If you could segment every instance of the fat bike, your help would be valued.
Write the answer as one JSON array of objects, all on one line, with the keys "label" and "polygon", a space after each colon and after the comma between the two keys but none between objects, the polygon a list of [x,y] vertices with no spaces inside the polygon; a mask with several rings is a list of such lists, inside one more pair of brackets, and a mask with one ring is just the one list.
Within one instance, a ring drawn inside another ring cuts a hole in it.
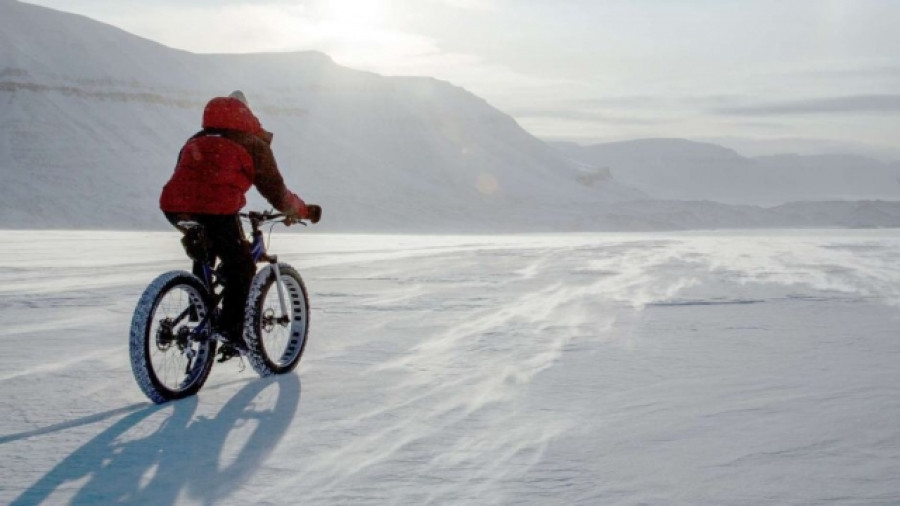
[{"label": "fat bike", "polygon": [[[141,390],[156,404],[196,394],[208,378],[216,357],[217,345],[224,340],[217,326],[221,310],[223,277],[207,250],[204,228],[198,222],[184,221],[177,225],[185,232],[182,242],[188,255],[200,266],[199,275],[180,270],[163,273],[150,283],[137,303],[130,327],[130,359],[134,376]],[[290,372],[297,367],[307,343],[309,328],[309,311],[308,294],[303,279],[297,270],[268,253],[261,228],[265,224],[291,223],[285,215],[267,211],[240,213],[251,225],[250,247],[255,262],[266,264],[254,275],[245,309],[241,353],[261,377]]]}]

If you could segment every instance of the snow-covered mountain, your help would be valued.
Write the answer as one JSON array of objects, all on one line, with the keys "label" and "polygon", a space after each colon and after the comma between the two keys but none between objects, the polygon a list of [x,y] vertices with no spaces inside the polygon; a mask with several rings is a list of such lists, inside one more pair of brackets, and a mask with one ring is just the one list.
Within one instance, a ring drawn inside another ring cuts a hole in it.
[{"label": "snow-covered mountain", "polygon": [[641,190],[656,198],[679,200],[708,200],[730,204],[772,206],[798,201],[900,200],[900,163],[887,163],[859,156],[839,155],[800,156],[788,155],[748,158],[722,146],[679,139],[642,139],[638,140],[582,146],[571,144],[553,144],[568,156],[610,173],[616,180]]},{"label": "snow-covered mountain", "polygon": [[201,55],[171,49],[86,18],[9,0],[0,0],[0,169],[5,183],[0,190],[0,227],[146,227],[165,226],[157,207],[158,192],[170,174],[181,143],[198,129],[203,106],[209,98],[242,88],[266,128],[275,132],[273,147],[288,185],[306,199],[324,205],[326,218],[319,229],[346,230],[421,230],[526,224],[537,216],[547,216],[561,204],[589,210],[595,204],[644,198],[642,194],[606,178],[587,177],[580,167],[519,127],[513,119],[465,90],[431,78],[392,78],[342,68],[320,53]]},{"label": "snow-covered mountain", "polygon": [[[198,129],[203,106],[209,98],[242,88],[267,129],[275,132],[274,150],[288,185],[307,200],[324,206],[325,218],[315,230],[433,232],[620,230],[779,226],[900,226],[896,166],[858,159],[868,170],[864,178],[840,165],[825,170],[810,158],[747,159],[725,148],[682,141],[639,141],[583,148],[550,146],[526,132],[510,117],[464,89],[431,78],[389,77],[348,69],[317,52],[228,55],[203,55],[172,49],[87,18],[10,0],[0,0],[0,176],[0,228],[167,228],[157,208],[158,192],[169,176],[181,143]],[[796,200],[872,200],[858,204],[819,202],[802,206],[761,208]],[[250,205],[266,207],[257,196]]]}]

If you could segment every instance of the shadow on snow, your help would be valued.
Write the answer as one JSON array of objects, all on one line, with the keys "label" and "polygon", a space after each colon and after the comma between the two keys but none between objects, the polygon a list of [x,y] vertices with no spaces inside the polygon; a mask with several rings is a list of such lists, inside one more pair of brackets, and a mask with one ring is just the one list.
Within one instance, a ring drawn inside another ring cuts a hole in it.
[{"label": "shadow on snow", "polygon": [[135,411],[142,408],[146,408],[153,405],[147,401],[126,406],[87,416],[74,420],[59,423],[39,429],[4,436],[0,436],[0,445],[19,440],[37,436],[44,435],[63,430],[99,422],[103,420]]},{"label": "shadow on snow", "polygon": [[[158,406],[148,406],[126,416],[71,454],[13,501],[13,505],[36,504],[48,499],[55,491],[77,486],[68,482],[86,480],[72,497],[71,504],[106,504],[120,502],[148,504],[173,504],[183,490],[190,497],[207,504],[214,504],[237,489],[251,477],[281,440],[295,415],[300,403],[301,385],[297,374],[289,374],[248,382],[214,417],[194,416],[199,400],[194,397]],[[236,428],[246,430],[250,423],[256,425],[226,466],[219,465],[228,435]],[[126,434],[154,414],[171,408],[171,415],[152,433],[143,437],[130,437]],[[262,409],[254,407],[254,400],[271,385],[278,385],[277,399]]]}]

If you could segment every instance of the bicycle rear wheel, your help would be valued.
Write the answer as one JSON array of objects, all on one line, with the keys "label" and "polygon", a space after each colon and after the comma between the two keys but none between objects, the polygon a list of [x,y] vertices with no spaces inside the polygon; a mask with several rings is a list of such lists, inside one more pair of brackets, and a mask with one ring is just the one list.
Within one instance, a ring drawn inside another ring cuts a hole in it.
[{"label": "bicycle rear wheel", "polygon": [[214,358],[216,345],[214,340],[207,337],[209,333],[210,297],[202,282],[196,276],[184,271],[172,271],[159,276],[146,288],[136,307],[131,326],[130,337],[130,354],[133,373],[138,384],[147,397],[156,404],[193,395],[201,388],[210,373]]},{"label": "bicycle rear wheel", "polygon": [[281,283],[288,314],[283,314],[276,281],[275,271],[272,265],[268,265],[258,272],[253,281],[248,298],[245,321],[245,340],[248,347],[247,357],[253,368],[262,377],[274,374],[282,374],[293,370],[299,363],[307,342],[309,323],[309,308],[307,290],[299,273],[288,264],[279,262],[278,266],[281,277]]}]

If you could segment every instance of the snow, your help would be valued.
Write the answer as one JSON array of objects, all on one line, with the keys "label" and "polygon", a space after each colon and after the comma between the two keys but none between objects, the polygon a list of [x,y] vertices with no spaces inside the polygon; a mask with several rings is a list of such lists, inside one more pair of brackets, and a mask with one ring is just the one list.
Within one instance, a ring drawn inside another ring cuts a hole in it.
[{"label": "snow", "polygon": [[751,232],[587,234],[470,236],[273,234],[271,250],[302,272],[311,294],[311,334],[304,358],[296,373],[264,380],[234,361],[216,365],[206,386],[193,398],[156,407],[148,403],[131,377],[127,345],[128,324],[139,293],[158,273],[187,265],[175,233],[6,231],[0,255],[0,410],[0,503],[302,504],[549,504],[890,504],[900,502],[896,479],[900,472],[900,341],[895,337],[900,319],[900,237],[893,231],[759,231]]},{"label": "snow", "polygon": [[[900,342],[896,337],[900,299],[900,238],[895,230],[766,230],[770,227],[897,227],[900,223],[897,164],[844,156],[747,158],[719,146],[658,138],[590,148],[548,146],[521,128],[512,118],[461,88],[434,79],[386,77],[340,67],[323,54],[199,55],[177,51],[85,18],[8,0],[0,0],[0,222],[4,229],[0,260],[0,504],[154,504],[717,504],[900,503],[896,479],[900,472]],[[198,396],[160,406],[149,404],[132,377],[128,354],[128,325],[142,289],[160,273],[188,266],[177,237],[157,210],[156,200],[183,140],[195,132],[206,99],[242,88],[266,126],[277,133],[273,147],[289,187],[325,209],[323,222],[305,233],[276,233],[270,249],[302,272],[311,296],[311,335],[297,372],[263,380],[235,361],[217,365]],[[757,231],[649,233],[642,229],[760,227]],[[77,231],[73,229],[168,229],[164,232]],[[507,234],[513,232],[577,232],[600,230],[628,233]],[[414,235],[434,231],[465,232],[470,235]]]}]

